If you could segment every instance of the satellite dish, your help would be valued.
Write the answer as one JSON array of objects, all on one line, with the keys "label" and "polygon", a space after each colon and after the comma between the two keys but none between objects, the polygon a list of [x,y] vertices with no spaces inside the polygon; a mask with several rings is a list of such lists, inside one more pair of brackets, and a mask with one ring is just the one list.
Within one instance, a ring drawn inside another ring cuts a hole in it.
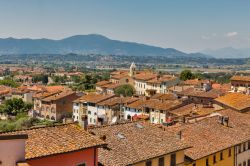
[{"label": "satellite dish", "polygon": [[117,117],[116,116],[112,118],[111,123],[112,124],[116,123],[117,121]]}]

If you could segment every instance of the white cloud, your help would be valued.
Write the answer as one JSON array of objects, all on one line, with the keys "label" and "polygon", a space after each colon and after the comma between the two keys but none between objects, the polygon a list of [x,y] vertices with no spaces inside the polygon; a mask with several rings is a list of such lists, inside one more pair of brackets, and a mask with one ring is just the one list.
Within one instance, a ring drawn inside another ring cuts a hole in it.
[{"label": "white cloud", "polygon": [[201,39],[208,40],[211,38],[208,36],[203,35],[202,37],[201,35]]},{"label": "white cloud", "polygon": [[218,35],[215,33],[213,33],[211,34],[202,35],[201,38],[201,39],[206,40],[208,40],[216,37]]},{"label": "white cloud", "polygon": [[238,35],[238,32],[228,32],[226,36],[229,37],[233,37]]}]

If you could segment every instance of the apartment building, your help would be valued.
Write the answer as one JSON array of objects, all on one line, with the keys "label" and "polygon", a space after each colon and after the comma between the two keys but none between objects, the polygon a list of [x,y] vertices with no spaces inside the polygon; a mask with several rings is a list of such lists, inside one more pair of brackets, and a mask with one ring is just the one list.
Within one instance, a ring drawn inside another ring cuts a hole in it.
[{"label": "apartment building", "polygon": [[63,92],[44,93],[38,94],[35,96],[33,97],[35,98],[34,103],[34,107],[33,114],[34,116],[39,118],[51,120],[56,121],[63,119],[65,117],[69,117],[69,116],[73,111],[73,104],[72,102],[78,98],[81,97],[81,94],[77,94],[76,92],[70,91],[61,91]]},{"label": "apartment building", "polygon": [[109,95],[101,94],[92,93],[85,95],[78,99],[73,101],[73,107],[72,105],[73,113],[73,117],[74,121],[82,122],[82,115],[87,115],[89,125],[97,125],[98,123],[102,123],[108,120],[107,119],[107,118],[104,107],[100,105],[101,106],[96,105],[99,103],[106,100],[111,98],[115,96],[113,95]]},{"label": "apartment building", "polygon": [[250,94],[250,76],[233,76],[233,78],[232,76],[230,80],[231,82],[231,91],[236,92],[238,92]]},{"label": "apartment building", "polygon": [[[194,123],[184,123],[165,128],[168,131],[174,132],[179,135],[180,139],[185,140],[185,142],[192,147],[185,151],[185,165],[190,166],[236,166],[234,165],[241,166],[245,165],[250,157],[249,153],[246,148],[246,144],[250,139],[250,131],[249,129],[250,125],[249,116],[232,110],[223,110],[213,114]],[[244,153],[241,154],[241,150],[237,153],[237,147],[240,147],[243,143],[245,145],[241,148],[245,148]]]}]

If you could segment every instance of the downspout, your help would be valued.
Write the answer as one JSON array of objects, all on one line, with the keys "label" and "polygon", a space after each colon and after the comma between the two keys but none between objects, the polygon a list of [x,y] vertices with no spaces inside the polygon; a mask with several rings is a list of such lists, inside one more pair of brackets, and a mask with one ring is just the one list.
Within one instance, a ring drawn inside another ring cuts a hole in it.
[{"label": "downspout", "polygon": [[94,166],[98,166],[96,164],[97,160],[96,157],[97,159],[96,154],[96,148],[94,148]]},{"label": "downspout", "polygon": [[238,145],[234,146],[234,166],[237,166],[237,146]]}]

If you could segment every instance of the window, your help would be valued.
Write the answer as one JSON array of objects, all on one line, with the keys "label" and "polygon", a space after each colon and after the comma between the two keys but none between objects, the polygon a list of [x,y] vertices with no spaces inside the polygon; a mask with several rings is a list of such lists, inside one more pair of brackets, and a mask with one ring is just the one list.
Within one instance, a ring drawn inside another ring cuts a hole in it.
[{"label": "window", "polygon": [[239,145],[238,148],[238,153],[241,153],[241,145]]},{"label": "window", "polygon": [[170,166],[176,166],[176,154],[172,154],[171,157],[170,162]]},{"label": "window", "polygon": [[238,166],[242,166],[241,162]]},{"label": "window", "polygon": [[248,141],[248,149],[250,149],[250,141]]},{"label": "window", "polygon": [[217,154],[213,155],[213,162],[215,165],[216,161],[216,155]]},{"label": "window", "polygon": [[89,116],[91,113],[91,111],[88,111]]},{"label": "window", "polygon": [[246,166],[246,161],[244,161],[243,164],[243,166]]},{"label": "window", "polygon": [[223,160],[223,152],[221,152],[220,155],[220,160]]},{"label": "window", "polygon": [[209,166],[209,159],[207,157],[206,162],[206,166]]},{"label": "window", "polygon": [[250,166],[250,159],[248,159],[248,166]]},{"label": "window", "polygon": [[192,166],[196,166],[196,162],[195,164],[194,162]]},{"label": "window", "polygon": [[246,149],[246,143],[243,143],[243,153]]},{"label": "window", "polygon": [[150,160],[146,162],[146,166],[152,166],[152,161]]},{"label": "window", "polygon": [[164,157],[161,157],[160,159],[159,157],[158,166],[164,166]]},{"label": "window", "polygon": [[230,148],[228,153],[228,157],[231,157],[231,148]]}]

